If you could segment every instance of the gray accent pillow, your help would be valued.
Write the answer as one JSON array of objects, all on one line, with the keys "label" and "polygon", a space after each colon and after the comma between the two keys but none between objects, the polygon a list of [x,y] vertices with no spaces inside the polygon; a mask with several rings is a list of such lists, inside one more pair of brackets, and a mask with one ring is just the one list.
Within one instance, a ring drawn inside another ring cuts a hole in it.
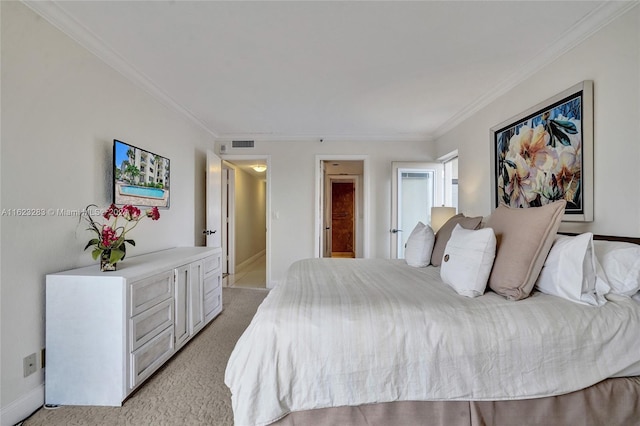
[{"label": "gray accent pillow", "polygon": [[431,264],[434,266],[439,266],[441,265],[447,243],[456,224],[460,224],[463,228],[471,230],[479,229],[482,220],[482,216],[476,217],[466,217],[461,212],[448,220],[438,231],[435,236],[435,241],[431,256]]},{"label": "gray accent pillow", "polygon": [[433,231],[431,227],[420,222],[418,223],[408,238],[405,247],[405,260],[409,266],[418,267],[425,267],[429,266],[433,246],[435,239]]},{"label": "gray accent pillow", "polygon": [[511,208],[501,205],[491,214],[487,221],[486,226],[492,228],[496,234],[497,244],[496,256],[491,274],[489,278],[489,287],[497,293],[511,300],[518,300],[528,297],[534,286],[553,243],[565,210],[566,201],[561,200],[540,207],[524,208]]}]

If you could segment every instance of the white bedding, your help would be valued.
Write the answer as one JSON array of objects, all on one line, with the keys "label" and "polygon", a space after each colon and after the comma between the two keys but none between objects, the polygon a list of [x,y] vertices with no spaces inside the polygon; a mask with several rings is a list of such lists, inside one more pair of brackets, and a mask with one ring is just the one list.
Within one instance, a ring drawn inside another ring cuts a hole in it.
[{"label": "white bedding", "polygon": [[586,306],[536,292],[525,300],[514,302],[490,292],[475,299],[460,296],[440,280],[439,267],[413,268],[401,260],[361,259],[308,259],[292,265],[284,282],[272,290],[258,310],[250,325],[238,341],[227,366],[225,382],[231,391],[236,425],[268,424],[293,411],[327,407],[407,400],[491,400],[524,399],[562,394],[582,389],[610,377],[640,375],[640,304],[632,299],[614,296],[602,307]]}]

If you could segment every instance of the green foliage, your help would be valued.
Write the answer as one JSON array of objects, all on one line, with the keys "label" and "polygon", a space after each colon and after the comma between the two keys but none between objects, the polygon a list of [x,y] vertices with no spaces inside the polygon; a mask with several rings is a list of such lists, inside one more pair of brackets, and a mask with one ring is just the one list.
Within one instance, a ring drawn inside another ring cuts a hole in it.
[{"label": "green foliage", "polygon": [[556,141],[559,141],[562,145],[567,146],[571,146],[571,140],[567,134],[577,134],[578,130],[575,124],[569,121],[550,119],[545,126],[545,130],[549,133],[550,137],[549,144],[550,145],[555,148],[556,146]]},{"label": "green foliage", "polygon": [[85,246],[84,250],[92,247],[91,253],[94,261],[104,256],[109,258],[108,262],[114,264],[125,258],[126,254],[126,245],[136,246],[134,239],[128,239],[124,236],[133,229],[143,218],[148,217],[154,220],[159,220],[159,213],[155,207],[142,213],[137,207],[130,205],[126,205],[119,209],[115,204],[111,205],[102,216],[107,221],[103,224],[96,221],[92,218],[90,212],[99,208],[94,205],[90,205],[84,210],[80,216],[80,220],[84,219],[88,225],[87,230],[92,232],[96,236],[89,240]]}]

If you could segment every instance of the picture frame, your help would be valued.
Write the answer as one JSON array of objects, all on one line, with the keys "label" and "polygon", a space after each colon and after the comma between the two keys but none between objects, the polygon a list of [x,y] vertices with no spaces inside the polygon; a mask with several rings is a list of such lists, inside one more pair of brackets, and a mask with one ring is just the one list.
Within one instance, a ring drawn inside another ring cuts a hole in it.
[{"label": "picture frame", "polygon": [[502,203],[513,208],[538,207],[564,198],[567,202],[563,221],[593,222],[593,81],[585,80],[519,114],[514,116],[490,129],[492,181],[491,189],[492,210]]},{"label": "picture frame", "polygon": [[113,203],[117,205],[124,205],[128,204],[141,207],[147,207],[170,208],[170,160],[164,157],[114,138],[113,145],[113,177],[112,181]]}]

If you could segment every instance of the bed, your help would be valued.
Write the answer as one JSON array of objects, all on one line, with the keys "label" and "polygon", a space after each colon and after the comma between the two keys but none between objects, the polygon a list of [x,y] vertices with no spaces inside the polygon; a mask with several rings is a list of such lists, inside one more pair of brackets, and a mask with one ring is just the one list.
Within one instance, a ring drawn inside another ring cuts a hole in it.
[{"label": "bed", "polygon": [[445,425],[518,424],[541,424],[640,424],[640,300],[609,293],[605,304],[595,307],[536,291],[516,303],[490,290],[475,299],[461,296],[441,280],[440,267],[412,267],[402,260],[376,259],[306,259],[292,264],[283,283],[272,289],[235,347],[226,369],[225,382],[231,391],[236,425],[412,424]]}]

